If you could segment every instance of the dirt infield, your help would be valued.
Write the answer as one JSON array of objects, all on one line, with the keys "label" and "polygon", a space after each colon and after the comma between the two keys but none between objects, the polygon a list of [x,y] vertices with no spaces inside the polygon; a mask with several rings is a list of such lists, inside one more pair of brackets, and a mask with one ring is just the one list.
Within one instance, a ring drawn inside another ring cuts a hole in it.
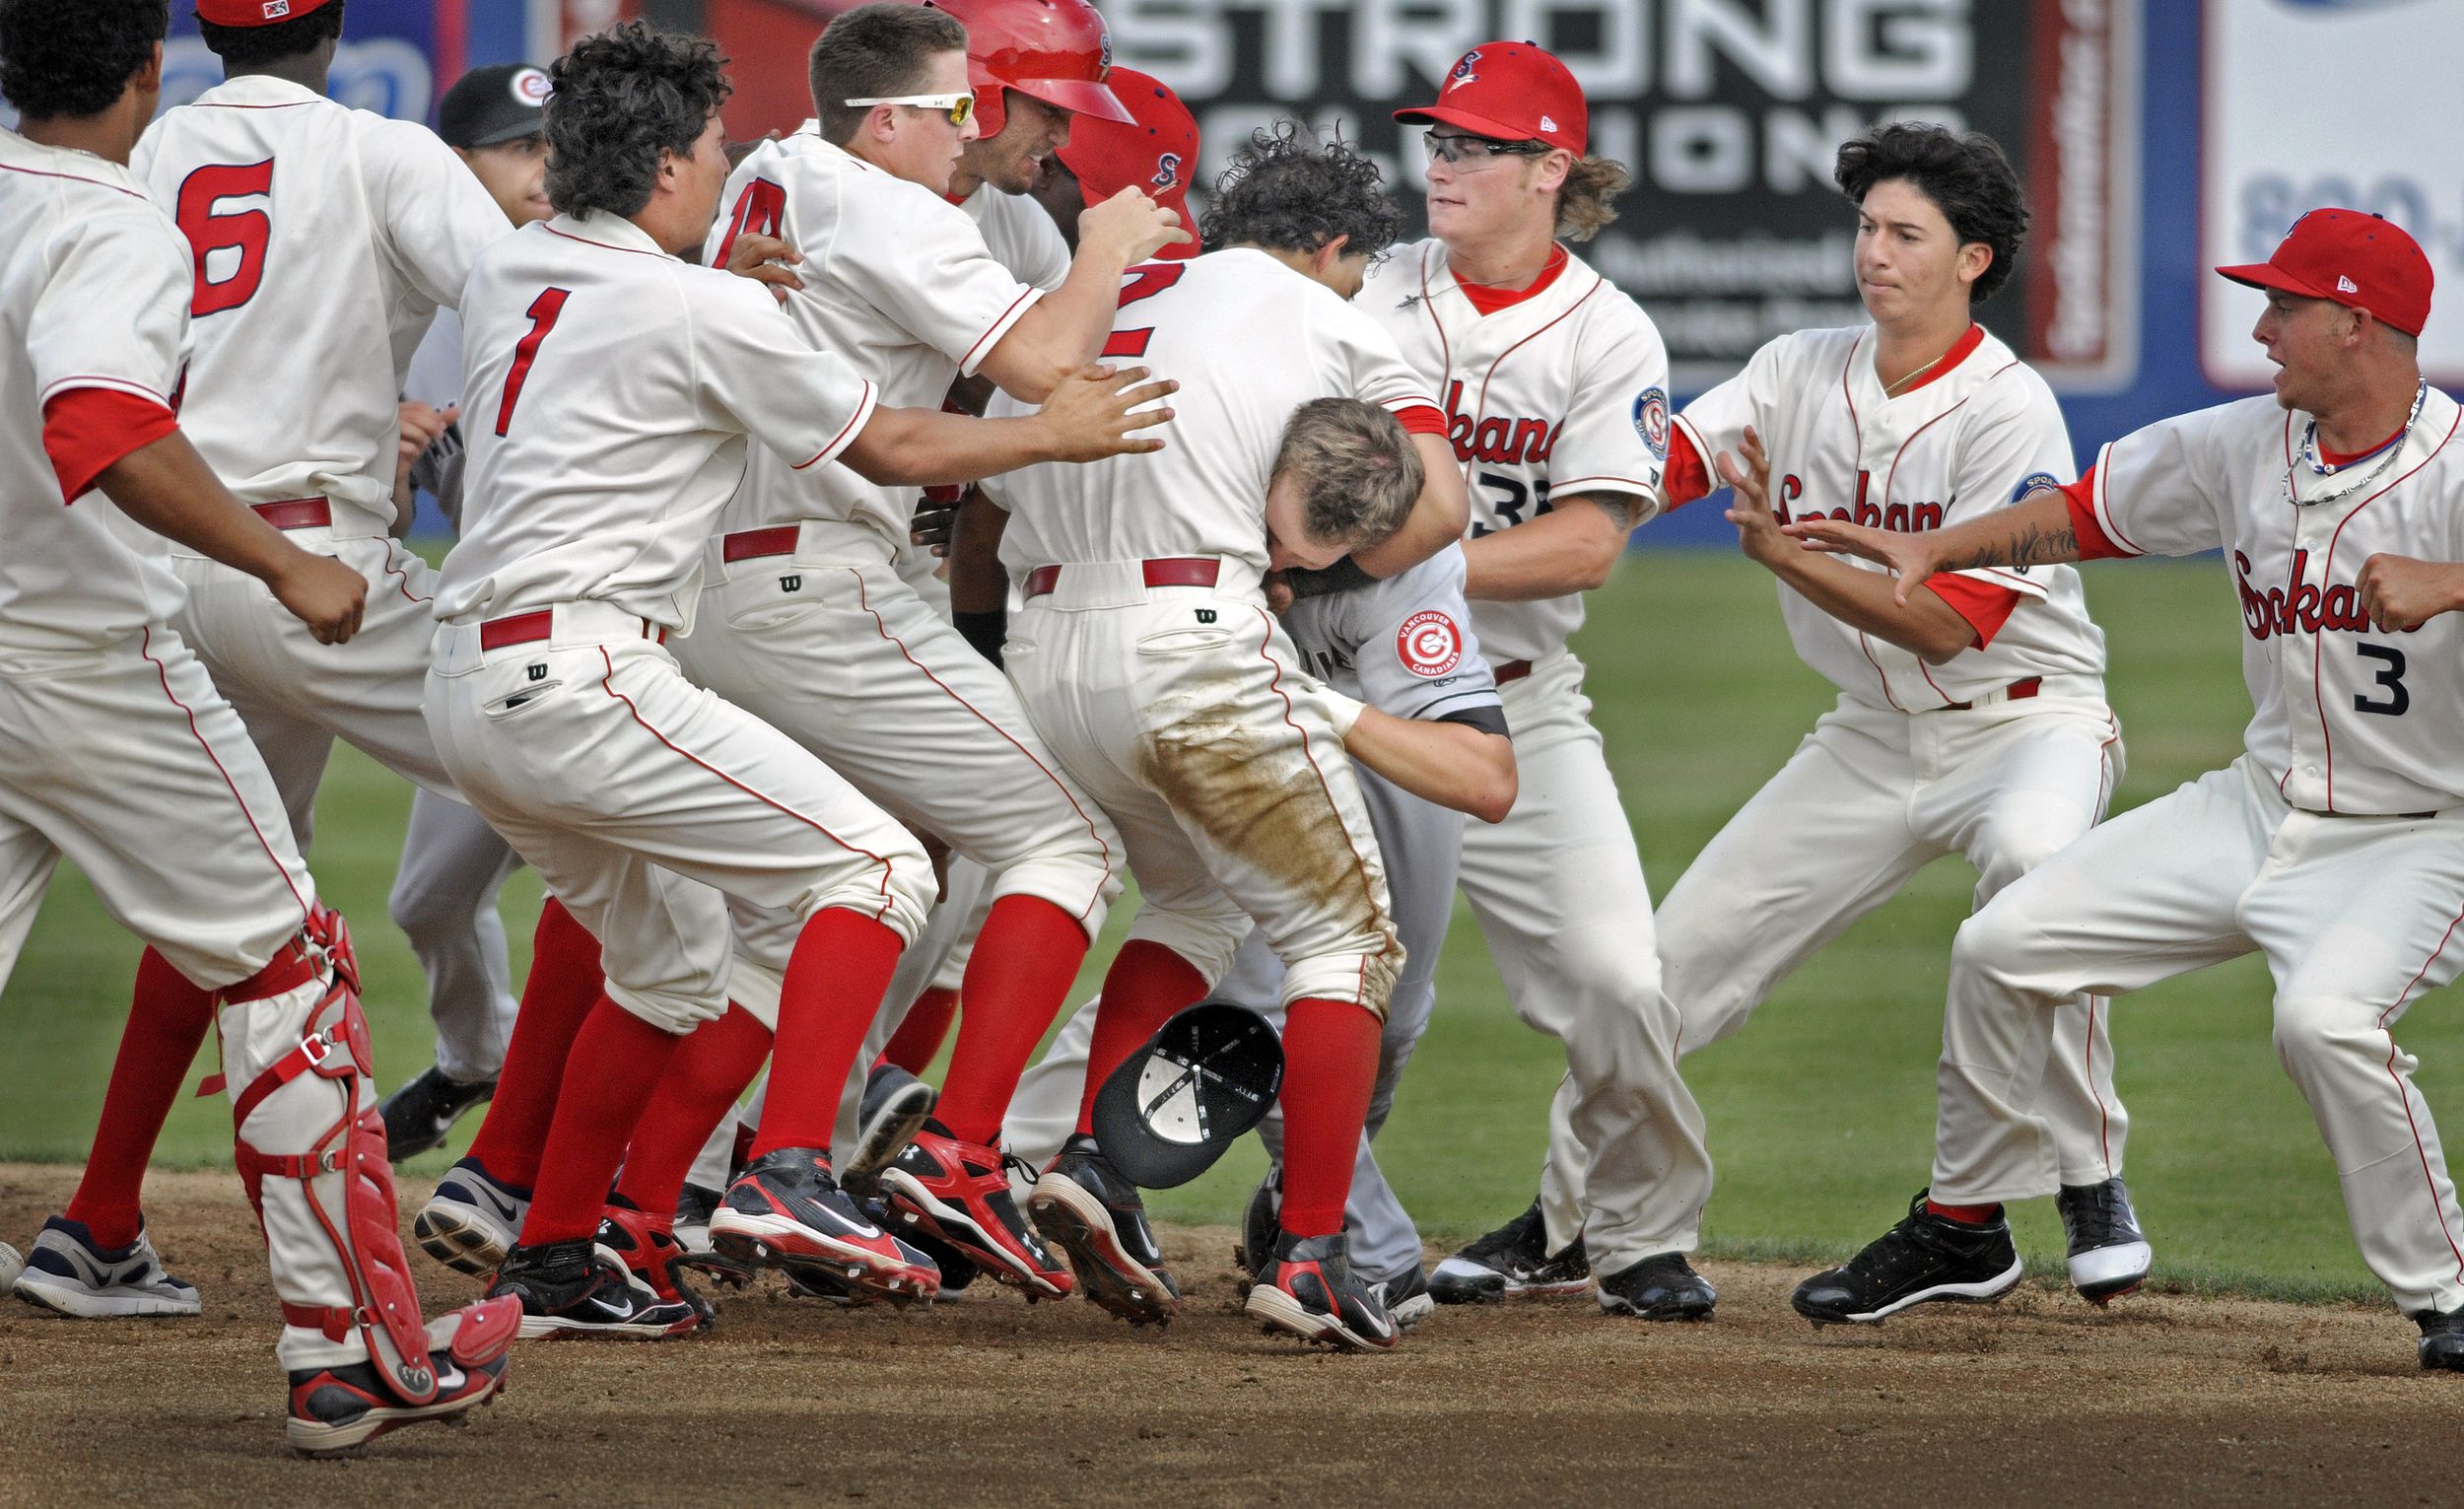
[{"label": "dirt infield", "polygon": [[[273,1299],[236,1179],[169,1174],[150,1185],[150,1221],[174,1269],[206,1292],[196,1321],[78,1323],[0,1301],[0,1504],[180,1503],[813,1503],[884,1505],[1522,1504],[1789,1502],[2453,1502],[2464,1378],[2417,1371],[2411,1327],[2389,1312],[2140,1295],[2100,1314],[2066,1293],[2027,1287],[1994,1310],[1943,1310],[1874,1330],[1812,1330],[1786,1309],[1794,1269],[1712,1264],[1721,1317],[1690,1329],[1611,1321],[1584,1301],[1441,1312],[1389,1357],[1336,1357],[1268,1338],[1239,1316],[1226,1229],[1177,1229],[1166,1243],[1194,1297],[1169,1333],[1134,1333],[1082,1302],[1035,1307],[985,1286],[929,1310],[841,1312],[765,1287],[727,1300],[718,1332],[680,1343],[531,1343],[517,1350],[510,1394],[466,1430],[414,1429],[377,1441],[359,1460],[308,1464],[282,1448]],[[21,1245],[74,1185],[71,1170],[0,1164],[0,1231]],[[465,1281],[420,1260],[431,1305],[463,1295]]]}]

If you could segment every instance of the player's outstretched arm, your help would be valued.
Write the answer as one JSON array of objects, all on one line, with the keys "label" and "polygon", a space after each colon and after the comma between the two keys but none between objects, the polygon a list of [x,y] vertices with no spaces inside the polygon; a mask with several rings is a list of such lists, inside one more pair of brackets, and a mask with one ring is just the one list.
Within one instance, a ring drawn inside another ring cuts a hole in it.
[{"label": "player's outstretched arm", "polygon": [[1511,601],[1541,600],[1594,589],[1606,583],[1635,527],[1654,508],[1638,495],[1622,493],[1580,493],[1550,500],[1550,511],[1528,521],[1464,543],[1467,566],[1466,597],[1477,600]]},{"label": "player's outstretched arm", "polygon": [[889,487],[972,482],[1040,462],[1081,462],[1163,449],[1163,441],[1137,433],[1172,420],[1173,409],[1153,405],[1179,388],[1173,380],[1146,381],[1148,369],[1088,366],[1069,374],[1036,414],[1016,418],[983,419],[919,408],[878,408],[838,458],[870,481]]},{"label": "player's outstretched arm", "polygon": [[1411,514],[1399,532],[1371,549],[1353,552],[1352,560],[1368,577],[1379,579],[1390,578],[1426,560],[1462,536],[1469,522],[1469,502],[1461,467],[1446,437],[1415,433],[1410,437],[1424,469],[1424,481]]},{"label": "player's outstretched arm", "polygon": [[1768,504],[1770,465],[1754,427],[1745,428],[1740,456],[1723,451],[1714,460],[1719,475],[1735,492],[1725,516],[1739,528],[1741,550],[1827,614],[1937,664],[1977,644],[1976,629],[1934,590],[1898,594],[1891,579],[1826,558],[1784,534]]},{"label": "player's outstretched arm", "polygon": [[1897,574],[1892,600],[1904,606],[1914,588],[1936,573],[1994,566],[2028,566],[2077,562],[2083,555],[2065,493],[2049,489],[2016,505],[1946,529],[1919,533],[1894,533],[1817,515],[1780,526],[1780,531],[1814,551],[1856,555],[1882,564]]},{"label": "player's outstretched arm", "polygon": [[1080,214],[1078,248],[1063,283],[1029,309],[989,352],[977,370],[1012,396],[1026,402],[1042,402],[1065,376],[1098,356],[1110,334],[1126,271],[1167,245],[1191,240],[1175,212],[1158,204],[1132,185]]},{"label": "player's outstretched arm", "polygon": [[2366,558],[2358,579],[2363,605],[2373,625],[2384,631],[2409,632],[2441,613],[2464,611],[2464,564],[2423,560],[2381,553]]},{"label": "player's outstretched arm", "polygon": [[1504,821],[1518,794],[1518,774],[1510,738],[1461,722],[1402,718],[1365,706],[1345,736],[1345,750],[1356,760],[1406,792],[1492,824]]},{"label": "player's outstretched arm", "polygon": [[301,550],[232,496],[183,435],[174,431],[120,457],[97,477],[98,487],[131,519],[212,559],[263,581],[287,609],[301,619],[321,643],[342,643],[357,633],[367,586],[360,574],[339,561]]}]

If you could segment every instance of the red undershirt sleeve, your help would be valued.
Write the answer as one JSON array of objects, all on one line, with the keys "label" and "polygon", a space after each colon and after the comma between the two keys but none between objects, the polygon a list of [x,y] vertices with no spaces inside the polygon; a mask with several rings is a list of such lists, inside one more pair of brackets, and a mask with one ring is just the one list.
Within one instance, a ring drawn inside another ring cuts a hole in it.
[{"label": "red undershirt sleeve", "polygon": [[2136,554],[2115,543],[2098,524],[2092,505],[2095,468],[2091,466],[2081,478],[2061,489],[2067,504],[2079,549],[2078,559],[2082,561],[2126,558]]},{"label": "red undershirt sleeve", "polygon": [[1943,574],[1928,579],[1921,586],[1933,592],[1970,625],[1975,632],[1977,649],[1988,646],[2016,609],[2021,594],[2012,589],[1965,576]]},{"label": "red undershirt sleeve", "polygon": [[154,399],[111,388],[76,387],[55,394],[44,406],[43,445],[61,488],[64,505],[90,491],[98,477],[122,457],[176,431],[176,418],[171,410]]},{"label": "red undershirt sleeve", "polygon": [[1672,512],[1684,504],[1706,496],[1714,489],[1705,463],[1682,429],[1671,426],[1669,452],[1662,475],[1662,487],[1667,499],[1666,508]]},{"label": "red undershirt sleeve", "polygon": [[1445,415],[1432,405],[1415,404],[1397,411],[1395,415],[1408,434],[1443,436],[1449,433]]}]

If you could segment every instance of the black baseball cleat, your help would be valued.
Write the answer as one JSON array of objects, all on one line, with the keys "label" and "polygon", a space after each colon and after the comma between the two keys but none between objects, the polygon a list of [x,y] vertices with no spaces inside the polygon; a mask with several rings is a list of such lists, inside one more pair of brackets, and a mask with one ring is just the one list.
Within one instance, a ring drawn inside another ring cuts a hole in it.
[{"label": "black baseball cleat", "polygon": [[930,1260],[869,1218],[834,1181],[826,1152],[816,1148],[781,1148],[755,1158],[730,1187],[711,1222],[713,1249],[736,1262],[805,1271],[877,1292],[899,1302],[934,1297],[940,1278]]},{"label": "black baseball cleat", "polygon": [[1081,1294],[1135,1325],[1170,1322],[1178,1312],[1180,1292],[1164,1263],[1136,1187],[1112,1167],[1090,1133],[1073,1133],[1029,1196],[1029,1214],[1039,1232],[1066,1256]]},{"label": "black baseball cleat", "polygon": [[1431,1296],[1439,1304],[1477,1303],[1509,1298],[1543,1297],[1578,1294],[1590,1286],[1591,1269],[1581,1235],[1556,1254],[1547,1252],[1544,1220],[1537,1198],[1525,1212],[1441,1262],[1428,1279]]},{"label": "black baseball cleat", "polygon": [[1601,1273],[1598,1278],[1598,1298],[1602,1309],[1608,1314],[1636,1316],[1651,1321],[1694,1322],[1712,1319],[1717,1295],[1712,1285],[1690,1268],[1683,1253],[1673,1252],[1651,1256],[1612,1273]]},{"label": "black baseball cleat", "polygon": [[622,1262],[638,1285],[645,1287],[660,1302],[684,1305],[693,1312],[703,1328],[717,1322],[717,1307],[691,1286],[684,1273],[687,1253],[669,1227],[618,1196],[610,1196],[596,1239],[598,1245]]},{"label": "black baseball cleat", "polygon": [[621,1259],[585,1238],[534,1246],[517,1246],[507,1256],[488,1292],[488,1298],[513,1297],[521,1303],[520,1337],[527,1338],[585,1337],[657,1338],[688,1334],[702,1323],[690,1305],[659,1300],[649,1288],[634,1281]]},{"label": "black baseball cleat", "polygon": [[2452,1312],[2425,1311],[2414,1317],[2422,1332],[2419,1347],[2420,1364],[2426,1370],[2446,1370],[2464,1372],[2464,1307]]},{"label": "black baseball cleat", "polygon": [[1403,1331],[1385,1308],[1377,1289],[1350,1270],[1345,1233],[1303,1238],[1279,1232],[1267,1269],[1250,1291],[1244,1310],[1273,1331],[1347,1350],[1384,1350],[1398,1345]]},{"label": "black baseball cleat", "polygon": [[494,1078],[468,1083],[451,1078],[434,1064],[382,1101],[379,1112],[386,1133],[389,1159],[396,1163],[443,1145],[455,1122],[473,1108],[491,1100],[498,1084]]},{"label": "black baseball cleat", "polygon": [[[438,1384],[436,1395],[423,1405],[409,1405],[389,1389],[375,1361],[291,1370],[286,1439],[293,1449],[312,1459],[346,1454],[384,1433],[422,1422],[464,1424],[467,1411],[491,1404],[504,1387],[510,1348],[517,1330],[519,1307],[507,1302],[483,1303],[431,1323],[429,1364]],[[446,1338],[440,1346],[435,1338],[442,1332]]]},{"label": "black baseball cleat", "polygon": [[2118,1176],[2091,1186],[2062,1186],[2055,1199],[2068,1240],[2068,1269],[2073,1287],[2085,1298],[2100,1306],[2137,1289],[2146,1281],[2152,1267],[2152,1248],[2138,1224],[2126,1186]]},{"label": "black baseball cleat", "polygon": [[680,1262],[713,1279],[734,1288],[747,1287],[755,1271],[751,1266],[718,1254],[711,1246],[709,1224],[722,1198],[722,1192],[687,1182],[681,1189],[670,1232],[683,1251]]},{"label": "black baseball cleat", "polygon": [[1992,1303],[2018,1285],[2024,1273],[2005,1219],[1998,1217],[1989,1225],[1973,1226],[1954,1222],[1928,1211],[1926,1191],[1918,1192],[1905,1218],[1842,1266],[1817,1273],[1798,1285],[1791,1299],[1795,1311],[1817,1325],[1837,1323],[1876,1324],[1895,1313],[1925,1302]]},{"label": "black baseball cleat", "polygon": [[840,1163],[840,1187],[859,1196],[871,1193],[882,1175],[924,1129],[938,1098],[932,1088],[905,1069],[883,1062],[870,1069],[859,1102],[857,1132],[854,1147]]},{"label": "black baseball cleat", "polygon": [[1066,1296],[1073,1286],[1071,1269],[1044,1241],[1015,1203],[1004,1155],[994,1148],[954,1138],[939,1123],[927,1120],[899,1158],[879,1176],[891,1214],[910,1237],[925,1232],[962,1253],[974,1267],[1023,1290],[1030,1299]]},{"label": "black baseball cleat", "polygon": [[[1371,1287],[1398,1328],[1408,1332],[1434,1312],[1435,1306],[1424,1270],[1416,1265],[1402,1275],[1375,1283]],[[1271,1248],[1262,1248],[1261,1252],[1270,1252]]]},{"label": "black baseball cleat", "polygon": [[[1270,1166],[1250,1199],[1244,1210],[1240,1237],[1233,1255],[1236,1266],[1256,1282],[1262,1269],[1270,1258],[1279,1227],[1277,1212],[1279,1204],[1279,1168]],[[1419,1288],[1425,1293],[1427,1287],[1424,1274]]]}]

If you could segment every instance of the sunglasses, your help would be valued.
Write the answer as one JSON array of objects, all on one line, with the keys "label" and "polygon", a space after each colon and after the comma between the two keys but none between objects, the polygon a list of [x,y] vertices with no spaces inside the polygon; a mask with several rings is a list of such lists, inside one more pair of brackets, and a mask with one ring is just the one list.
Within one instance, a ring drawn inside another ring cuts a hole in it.
[{"label": "sunglasses", "polygon": [[1431,133],[1424,136],[1425,147],[1431,161],[1442,160],[1455,166],[1475,167],[1487,164],[1500,157],[1525,157],[1544,155],[1552,149],[1545,143],[1537,140],[1510,142],[1470,135],[1442,135]]},{"label": "sunglasses", "polygon": [[900,97],[881,97],[846,100],[843,103],[851,107],[892,104],[943,112],[951,126],[963,126],[973,115],[973,93],[945,95],[920,95]]}]

